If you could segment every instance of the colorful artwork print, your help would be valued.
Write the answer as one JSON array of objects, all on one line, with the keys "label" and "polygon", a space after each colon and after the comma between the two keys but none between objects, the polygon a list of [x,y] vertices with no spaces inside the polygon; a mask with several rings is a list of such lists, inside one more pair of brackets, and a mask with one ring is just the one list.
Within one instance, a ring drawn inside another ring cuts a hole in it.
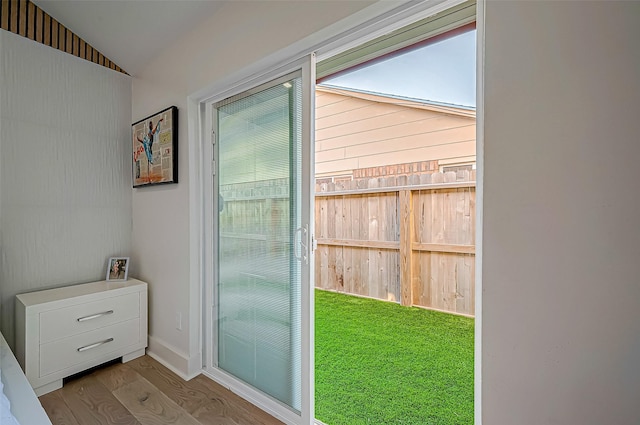
[{"label": "colorful artwork print", "polygon": [[177,173],[177,108],[173,106],[133,124],[132,129],[133,164],[133,187],[138,187],[150,185],[178,182]]}]

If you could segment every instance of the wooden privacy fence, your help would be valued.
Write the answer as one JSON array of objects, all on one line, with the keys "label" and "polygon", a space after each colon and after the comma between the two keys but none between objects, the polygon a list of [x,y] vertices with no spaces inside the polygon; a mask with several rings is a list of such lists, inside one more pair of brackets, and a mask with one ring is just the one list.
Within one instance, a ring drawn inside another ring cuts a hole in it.
[{"label": "wooden privacy fence", "polygon": [[455,172],[386,177],[348,181],[339,184],[325,183],[316,186],[315,219],[315,230],[318,246],[316,253],[315,284],[317,288],[399,302],[403,305],[410,305],[474,316],[475,282],[475,171]]},{"label": "wooden privacy fence", "polygon": [[[475,243],[475,171],[454,172],[360,179],[338,183],[317,184],[315,204],[315,234],[319,244],[315,254],[315,287],[324,289],[468,315],[474,315]],[[220,216],[221,259],[249,256],[252,260],[247,267],[271,281],[277,281],[282,276],[271,276],[261,260],[288,262],[291,256],[289,179],[275,179],[259,182],[227,185],[219,189],[225,204]]]}]

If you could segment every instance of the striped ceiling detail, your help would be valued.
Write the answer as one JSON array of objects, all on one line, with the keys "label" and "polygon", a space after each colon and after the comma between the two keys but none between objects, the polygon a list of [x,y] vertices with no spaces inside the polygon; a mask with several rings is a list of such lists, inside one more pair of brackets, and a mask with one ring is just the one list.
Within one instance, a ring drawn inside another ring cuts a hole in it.
[{"label": "striped ceiling detail", "polygon": [[1,4],[0,11],[0,28],[62,51],[94,63],[128,75],[125,71],[53,18],[29,0],[0,0]]}]

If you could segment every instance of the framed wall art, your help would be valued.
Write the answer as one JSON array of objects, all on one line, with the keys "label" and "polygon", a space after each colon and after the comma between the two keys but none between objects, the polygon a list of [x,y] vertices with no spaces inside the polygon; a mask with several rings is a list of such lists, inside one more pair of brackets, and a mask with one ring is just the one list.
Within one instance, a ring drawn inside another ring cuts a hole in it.
[{"label": "framed wall art", "polygon": [[129,262],[129,257],[110,257],[107,264],[107,268],[106,281],[120,281],[127,280],[128,276]]},{"label": "framed wall art", "polygon": [[178,131],[178,120],[177,107],[173,106],[137,122],[132,125],[133,169],[133,188],[178,182],[178,147],[177,143]]}]

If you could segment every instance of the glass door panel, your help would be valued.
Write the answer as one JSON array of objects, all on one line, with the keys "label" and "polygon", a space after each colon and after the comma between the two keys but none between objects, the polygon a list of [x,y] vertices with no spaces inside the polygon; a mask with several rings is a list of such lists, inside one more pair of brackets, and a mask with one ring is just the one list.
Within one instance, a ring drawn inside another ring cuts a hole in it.
[{"label": "glass door panel", "polygon": [[302,84],[300,75],[292,75],[216,104],[218,144],[218,171],[217,175],[218,201],[217,367],[283,403],[299,414],[301,409],[301,277],[300,248],[302,220],[301,214]]}]

